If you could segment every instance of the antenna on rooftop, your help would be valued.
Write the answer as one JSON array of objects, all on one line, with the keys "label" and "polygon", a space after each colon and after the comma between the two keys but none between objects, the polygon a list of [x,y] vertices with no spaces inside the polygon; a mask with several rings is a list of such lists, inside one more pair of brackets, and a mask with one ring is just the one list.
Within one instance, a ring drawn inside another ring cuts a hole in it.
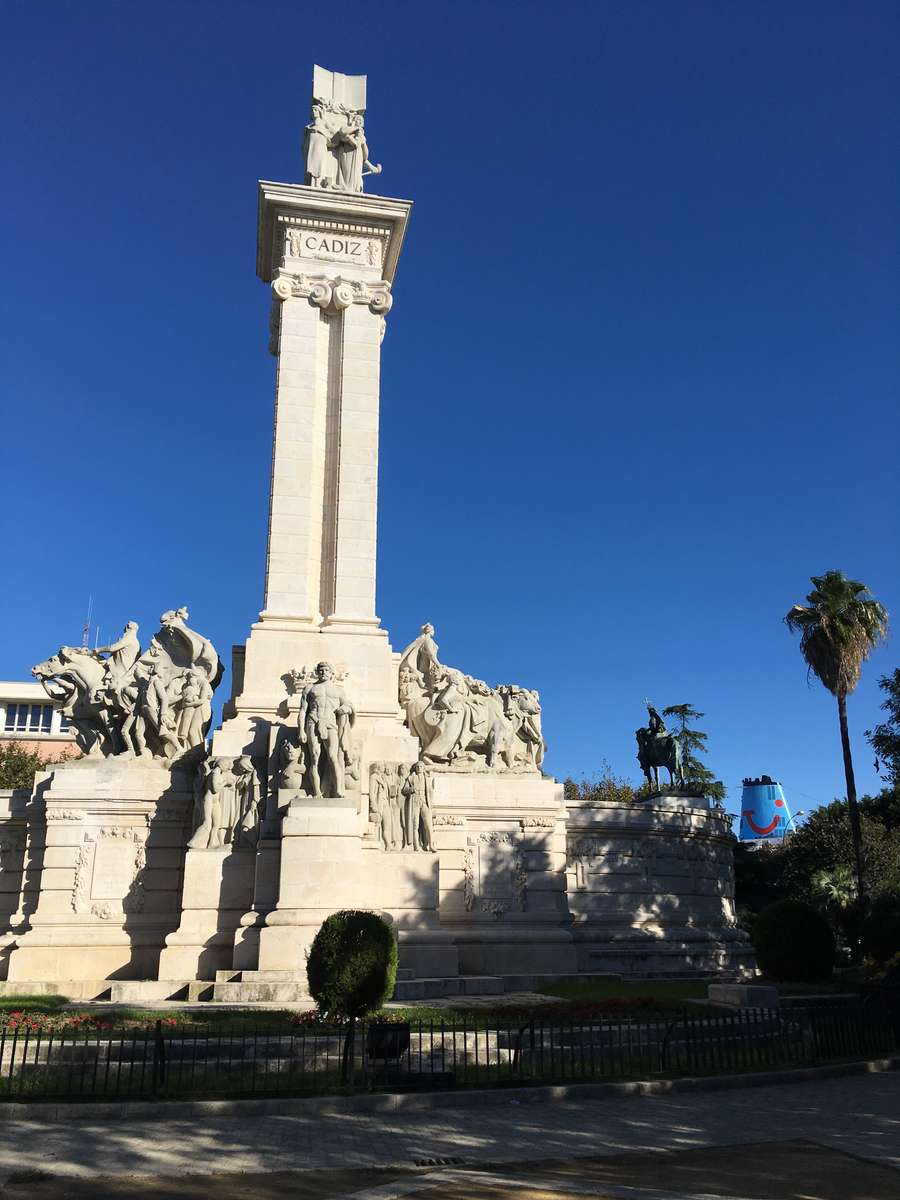
[{"label": "antenna on rooftop", "polygon": [[83,626],[81,644],[84,649],[89,647],[90,634],[92,619],[92,596],[90,596],[88,607],[87,616]]}]

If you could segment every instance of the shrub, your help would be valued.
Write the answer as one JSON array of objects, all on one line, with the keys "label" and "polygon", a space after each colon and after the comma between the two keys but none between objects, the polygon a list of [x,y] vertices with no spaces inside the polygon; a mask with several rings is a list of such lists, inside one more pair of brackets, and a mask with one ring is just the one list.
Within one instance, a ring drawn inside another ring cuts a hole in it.
[{"label": "shrub", "polygon": [[786,899],[770,905],[760,913],[754,924],[752,938],[759,968],[765,977],[777,981],[794,980],[804,982],[827,981],[832,975],[836,951],[834,935],[826,919],[811,906],[799,901]]},{"label": "shrub", "polygon": [[47,769],[51,766],[66,762],[72,755],[66,752],[59,759],[44,759],[38,752],[27,749],[15,740],[0,744],[0,788],[7,789],[32,788],[36,773]]},{"label": "shrub", "polygon": [[864,954],[878,964],[883,964],[900,952],[900,892],[886,892],[879,895],[873,900],[870,910],[863,923],[861,940]]},{"label": "shrub", "polygon": [[391,925],[373,912],[346,910],[332,914],[325,920],[315,937],[307,960],[307,974],[310,991],[322,1012],[352,1018],[362,1017],[381,1006],[393,993],[396,977],[398,954],[396,935]]}]

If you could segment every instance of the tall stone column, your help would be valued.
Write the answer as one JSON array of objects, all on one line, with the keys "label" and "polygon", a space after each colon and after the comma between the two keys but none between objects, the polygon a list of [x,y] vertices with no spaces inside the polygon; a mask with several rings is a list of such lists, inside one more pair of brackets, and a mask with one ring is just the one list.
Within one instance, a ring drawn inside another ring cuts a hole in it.
[{"label": "tall stone column", "polygon": [[409,201],[265,182],[260,184],[257,272],[272,287],[271,350],[278,360],[264,607],[245,647],[236,649],[233,693],[214,743],[215,754],[266,753],[268,724],[285,716],[286,674],[324,659],[341,664],[358,715],[363,743],[370,733],[388,736],[377,752],[402,758],[408,736],[398,723],[396,661],[375,609],[378,440],[381,347],[399,254],[411,206]]}]

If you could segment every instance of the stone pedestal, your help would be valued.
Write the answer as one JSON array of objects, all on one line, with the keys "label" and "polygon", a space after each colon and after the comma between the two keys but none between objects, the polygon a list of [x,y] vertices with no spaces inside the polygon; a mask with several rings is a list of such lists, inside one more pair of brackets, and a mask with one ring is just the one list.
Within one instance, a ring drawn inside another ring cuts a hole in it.
[{"label": "stone pedestal", "polygon": [[178,929],[166,938],[166,946],[160,957],[159,976],[160,980],[212,980],[217,972],[233,966],[235,933],[252,901],[255,859],[254,850],[224,846],[205,849],[188,849],[185,859],[181,920]]},{"label": "stone pedestal", "polygon": [[435,837],[441,860],[441,926],[454,936],[462,973],[480,975],[573,973],[577,967],[566,897],[565,810],[561,785],[536,773],[450,771],[433,775]]},{"label": "stone pedestal", "polygon": [[259,971],[291,971],[305,977],[306,954],[321,923],[330,913],[340,909],[362,907],[363,881],[361,868],[363,821],[354,802],[296,800],[291,804],[282,824],[280,886],[277,907],[267,915],[259,936]]},{"label": "stone pedestal", "polygon": [[17,923],[24,928],[9,957],[8,980],[52,981],[156,978],[164,938],[178,925],[184,848],[193,805],[190,776],[157,765],[119,759],[83,760],[56,766],[37,780],[26,850],[27,889],[21,894],[28,910],[20,912]]},{"label": "stone pedestal", "polygon": [[378,911],[392,920],[398,932],[401,967],[420,975],[457,975],[457,954],[450,934],[441,928],[438,918],[439,861],[437,855],[419,852],[389,853],[363,842],[368,822],[351,801],[294,800],[282,824],[279,900],[275,909],[267,915],[259,932],[259,972],[290,972],[305,981],[307,953],[322,922],[335,910],[360,908]]}]

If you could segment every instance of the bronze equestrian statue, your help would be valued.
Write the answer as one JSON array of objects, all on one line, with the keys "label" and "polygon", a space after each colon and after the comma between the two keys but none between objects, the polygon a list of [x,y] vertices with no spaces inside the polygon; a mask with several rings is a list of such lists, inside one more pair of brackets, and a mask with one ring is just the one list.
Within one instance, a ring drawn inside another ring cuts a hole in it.
[{"label": "bronze equestrian statue", "polygon": [[647,727],[642,727],[636,731],[638,750],[637,758],[651,791],[659,791],[659,768],[664,767],[669,771],[671,787],[680,787],[684,785],[682,766],[682,747],[676,736],[669,733],[664,722],[654,707],[647,701],[649,719]]}]

